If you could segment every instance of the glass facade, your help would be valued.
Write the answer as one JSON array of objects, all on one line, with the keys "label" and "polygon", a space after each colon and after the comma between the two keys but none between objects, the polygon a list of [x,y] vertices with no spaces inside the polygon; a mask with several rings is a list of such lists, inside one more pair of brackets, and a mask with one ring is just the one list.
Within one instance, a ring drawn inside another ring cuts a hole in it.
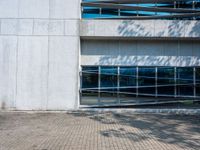
[{"label": "glass facade", "polygon": [[194,69],[189,67],[185,67],[183,68],[177,67],[176,75],[176,79],[177,93],[178,96],[193,96],[194,94],[194,79],[193,81],[194,72],[193,74]]},{"label": "glass facade", "polygon": [[170,97],[174,97],[175,93],[175,68],[171,67],[158,67],[157,70],[157,96],[160,97],[166,97],[164,96]]},{"label": "glass facade", "polygon": [[98,80],[99,72],[99,68],[96,66],[86,66],[82,67],[82,74],[81,83],[82,83],[81,85],[82,89],[86,89],[84,90],[82,90],[82,101],[86,104],[97,104],[98,102],[96,98],[97,96],[98,98],[99,89],[98,91],[99,87],[98,81],[99,79]]},{"label": "glass facade", "polygon": [[101,103],[115,103],[115,102],[117,98],[117,90],[118,72],[117,67],[100,67],[100,93]]},{"label": "glass facade", "polygon": [[81,105],[93,105],[116,104],[144,104],[153,103],[170,103],[174,102],[187,100],[194,101],[198,100],[200,93],[200,67],[152,67],[120,66],[82,66],[81,77]]},{"label": "glass facade", "polygon": [[151,67],[138,67],[138,95],[141,96],[154,96],[155,94],[155,86],[156,82],[154,81],[156,81],[155,74],[155,68]]},{"label": "glass facade", "polygon": [[82,18],[91,18],[96,19],[94,18],[120,19],[118,18],[125,19],[123,18],[132,19],[183,19],[192,20],[194,19],[199,20],[200,18],[198,12],[199,14],[200,4],[200,0],[177,0],[179,1],[173,0],[149,0],[145,1],[137,0],[116,0],[118,1],[112,0],[101,1],[95,0],[83,0],[81,4],[82,8]]},{"label": "glass facade", "polygon": [[119,97],[121,103],[129,103],[131,101],[135,101],[132,99],[136,96],[137,90],[136,86],[137,86],[136,80],[136,76],[137,72],[136,67],[119,67]]}]

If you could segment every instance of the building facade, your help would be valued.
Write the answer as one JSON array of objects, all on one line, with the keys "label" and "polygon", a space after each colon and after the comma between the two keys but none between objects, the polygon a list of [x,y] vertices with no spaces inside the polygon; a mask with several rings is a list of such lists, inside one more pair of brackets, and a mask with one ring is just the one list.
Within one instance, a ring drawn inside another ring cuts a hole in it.
[{"label": "building facade", "polygon": [[198,0],[192,1],[176,0],[150,0],[146,1],[128,0],[91,1],[69,0],[0,0],[0,109],[28,110],[62,110],[75,109],[85,106],[97,106],[132,105],[170,103],[187,100],[194,101],[198,101],[200,94],[200,16],[200,5]]}]

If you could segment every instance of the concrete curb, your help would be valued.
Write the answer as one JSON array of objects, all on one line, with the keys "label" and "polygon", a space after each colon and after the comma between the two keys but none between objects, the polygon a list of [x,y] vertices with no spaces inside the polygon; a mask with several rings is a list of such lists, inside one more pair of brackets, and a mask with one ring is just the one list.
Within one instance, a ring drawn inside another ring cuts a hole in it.
[{"label": "concrete curb", "polygon": [[180,114],[191,115],[195,115],[199,114],[200,116],[200,109],[117,109],[113,108],[115,109],[108,108],[110,109],[106,108],[91,108],[93,109],[83,108],[85,109],[81,109],[77,111],[88,111],[105,112],[113,112],[122,113],[126,113],[141,114],[141,113],[144,114]]},{"label": "concrete curb", "polygon": [[124,109],[117,108],[119,109],[113,108],[80,108],[82,109],[72,110],[54,111],[53,110],[43,111],[24,111],[8,110],[4,110],[0,111],[0,113],[5,113],[3,112],[12,113],[31,113],[29,114],[36,113],[75,113],[92,112],[96,112],[100,113],[107,112],[124,113],[139,114],[175,114],[192,115],[200,115],[200,109],[132,109],[128,108]]}]

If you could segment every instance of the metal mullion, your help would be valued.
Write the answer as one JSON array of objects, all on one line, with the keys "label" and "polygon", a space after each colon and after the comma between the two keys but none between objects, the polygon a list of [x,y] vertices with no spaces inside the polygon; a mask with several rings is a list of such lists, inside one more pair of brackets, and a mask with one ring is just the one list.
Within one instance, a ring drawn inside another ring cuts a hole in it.
[{"label": "metal mullion", "polygon": [[138,97],[138,65],[136,68],[136,97]]},{"label": "metal mullion", "polygon": [[177,95],[177,87],[176,86],[177,80],[176,76],[177,68],[175,66],[174,71],[174,96],[176,99]]},{"label": "metal mullion", "polygon": [[118,16],[121,16],[121,12],[119,8],[118,11]]},{"label": "metal mullion", "polygon": [[100,70],[101,72],[101,67],[99,65],[98,70],[98,103],[100,104],[101,103],[100,100],[100,91],[101,93],[100,88],[101,84],[100,86],[101,82],[101,75]]},{"label": "metal mullion", "polygon": [[156,66],[155,71],[155,90],[156,94],[155,92],[157,98],[158,94],[157,83],[157,76],[158,72],[157,74],[158,70],[157,72],[158,68]]},{"label": "metal mullion", "polygon": [[[157,7],[157,1],[155,4],[155,7]],[[157,12],[155,12],[155,15],[157,15]]]},{"label": "metal mullion", "polygon": [[81,71],[79,73],[80,83],[80,87],[79,94],[80,98],[79,103],[81,103],[82,99],[82,68],[81,66]]},{"label": "metal mullion", "polygon": [[[193,1],[192,4],[192,9],[195,10],[195,1]],[[195,17],[193,17],[193,20],[195,20]]]},{"label": "metal mullion", "polygon": [[194,83],[193,87],[194,95],[194,99],[196,96],[196,68],[194,66],[193,71],[193,85]]},{"label": "metal mullion", "polygon": [[102,13],[102,8],[100,6],[99,10],[99,14],[101,17]]},{"label": "metal mullion", "polygon": [[[176,9],[176,1],[174,1],[174,9]],[[171,16],[173,14],[171,11]]]},{"label": "metal mullion", "polygon": [[117,100],[119,105],[120,103],[119,91],[120,83],[120,78],[119,80],[120,76],[120,67],[118,65],[117,70]]}]

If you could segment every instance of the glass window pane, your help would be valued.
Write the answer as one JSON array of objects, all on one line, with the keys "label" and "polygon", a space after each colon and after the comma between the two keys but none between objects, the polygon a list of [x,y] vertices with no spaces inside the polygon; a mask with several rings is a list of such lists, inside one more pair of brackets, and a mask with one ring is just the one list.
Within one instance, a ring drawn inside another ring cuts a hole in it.
[{"label": "glass window pane", "polygon": [[98,100],[98,74],[99,70],[98,72],[98,67],[92,67],[94,66],[88,67],[84,66],[83,68],[82,66],[82,87],[81,89],[82,93],[81,104],[84,105],[97,104]]},{"label": "glass window pane", "polygon": [[120,88],[119,92],[120,91],[119,95],[120,99],[120,102],[124,103],[129,102],[131,102],[136,95],[136,67],[120,67],[120,74],[119,78],[120,82]]},{"label": "glass window pane", "polygon": [[196,69],[196,96],[200,96],[200,69],[198,66]]},{"label": "glass window pane", "polygon": [[117,67],[112,67],[104,66],[102,67],[101,68],[101,72],[100,79],[101,77],[100,83],[101,81],[100,86],[100,90],[101,94],[100,95],[101,99],[101,103],[111,103],[116,102],[117,94],[117,80],[118,74],[117,76],[118,70],[117,72]]},{"label": "glass window pane", "polygon": [[180,96],[192,96],[194,95],[193,80],[193,68],[191,67],[177,67],[176,76],[177,80],[176,78],[177,82],[177,95]]},{"label": "glass window pane", "polygon": [[174,73],[174,69],[175,71],[174,67],[158,67],[157,70],[157,86],[158,96],[173,97],[174,97],[175,92],[175,88],[174,83],[175,85]]},{"label": "glass window pane", "polygon": [[139,87],[138,91],[138,95],[141,96],[155,96],[155,67],[139,67],[138,70],[138,87]]}]

